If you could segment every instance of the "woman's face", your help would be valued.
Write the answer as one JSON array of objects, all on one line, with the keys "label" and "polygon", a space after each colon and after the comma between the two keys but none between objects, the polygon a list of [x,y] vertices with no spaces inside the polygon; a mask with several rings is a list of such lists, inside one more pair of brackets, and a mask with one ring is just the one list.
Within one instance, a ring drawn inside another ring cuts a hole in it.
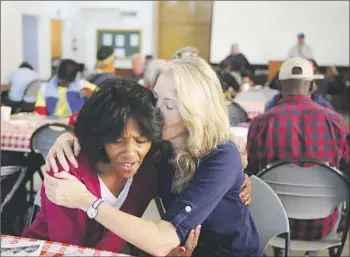
[{"label": "woman's face", "polygon": [[121,177],[127,179],[133,177],[136,173],[150,149],[151,147],[151,141],[141,134],[141,131],[137,122],[133,119],[129,119],[126,124],[124,130],[123,135],[114,142],[105,144],[105,150],[107,155],[114,170],[120,173]]},{"label": "woman's face", "polygon": [[162,132],[162,136],[164,140],[168,141],[173,142],[178,139],[183,139],[186,133],[186,129],[181,118],[178,108],[176,99],[175,88],[175,81],[171,75],[164,74],[159,77],[155,86],[154,90],[154,94],[157,99],[157,106],[160,110],[164,120],[164,124]]}]

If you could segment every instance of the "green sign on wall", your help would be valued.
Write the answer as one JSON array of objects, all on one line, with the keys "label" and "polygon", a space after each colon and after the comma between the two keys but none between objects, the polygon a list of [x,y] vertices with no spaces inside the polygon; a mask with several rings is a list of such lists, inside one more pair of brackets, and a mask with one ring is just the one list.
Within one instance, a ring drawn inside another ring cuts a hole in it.
[{"label": "green sign on wall", "polygon": [[141,32],[138,30],[97,30],[97,50],[102,46],[110,46],[114,48],[116,57],[120,59],[126,59],[130,57],[135,54],[141,53]]}]

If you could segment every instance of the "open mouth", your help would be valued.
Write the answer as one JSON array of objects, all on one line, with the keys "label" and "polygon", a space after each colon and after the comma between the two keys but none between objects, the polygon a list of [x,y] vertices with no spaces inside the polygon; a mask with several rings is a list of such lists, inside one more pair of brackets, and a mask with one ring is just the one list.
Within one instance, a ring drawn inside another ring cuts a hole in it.
[{"label": "open mouth", "polygon": [[135,162],[129,162],[117,163],[121,168],[124,172],[128,172],[132,171],[136,166],[137,164],[136,160]]}]

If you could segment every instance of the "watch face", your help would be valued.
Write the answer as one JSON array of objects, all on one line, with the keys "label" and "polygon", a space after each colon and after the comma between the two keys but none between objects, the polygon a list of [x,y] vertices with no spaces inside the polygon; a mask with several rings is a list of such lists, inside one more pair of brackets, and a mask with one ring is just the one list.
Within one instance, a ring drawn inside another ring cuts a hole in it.
[{"label": "watch face", "polygon": [[96,217],[97,215],[97,210],[95,208],[91,207],[89,207],[87,211],[87,214],[90,219],[92,219]]}]

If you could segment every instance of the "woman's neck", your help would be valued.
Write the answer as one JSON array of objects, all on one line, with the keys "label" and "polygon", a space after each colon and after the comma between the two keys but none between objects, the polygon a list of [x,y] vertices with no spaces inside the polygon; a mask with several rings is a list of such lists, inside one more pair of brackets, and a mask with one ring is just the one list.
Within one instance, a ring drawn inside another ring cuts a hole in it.
[{"label": "woman's neck", "polygon": [[119,172],[115,171],[111,165],[107,163],[98,163],[97,166],[99,173],[98,175],[103,182],[109,190],[113,195],[118,196],[124,187],[126,182],[126,179],[121,176]]}]

